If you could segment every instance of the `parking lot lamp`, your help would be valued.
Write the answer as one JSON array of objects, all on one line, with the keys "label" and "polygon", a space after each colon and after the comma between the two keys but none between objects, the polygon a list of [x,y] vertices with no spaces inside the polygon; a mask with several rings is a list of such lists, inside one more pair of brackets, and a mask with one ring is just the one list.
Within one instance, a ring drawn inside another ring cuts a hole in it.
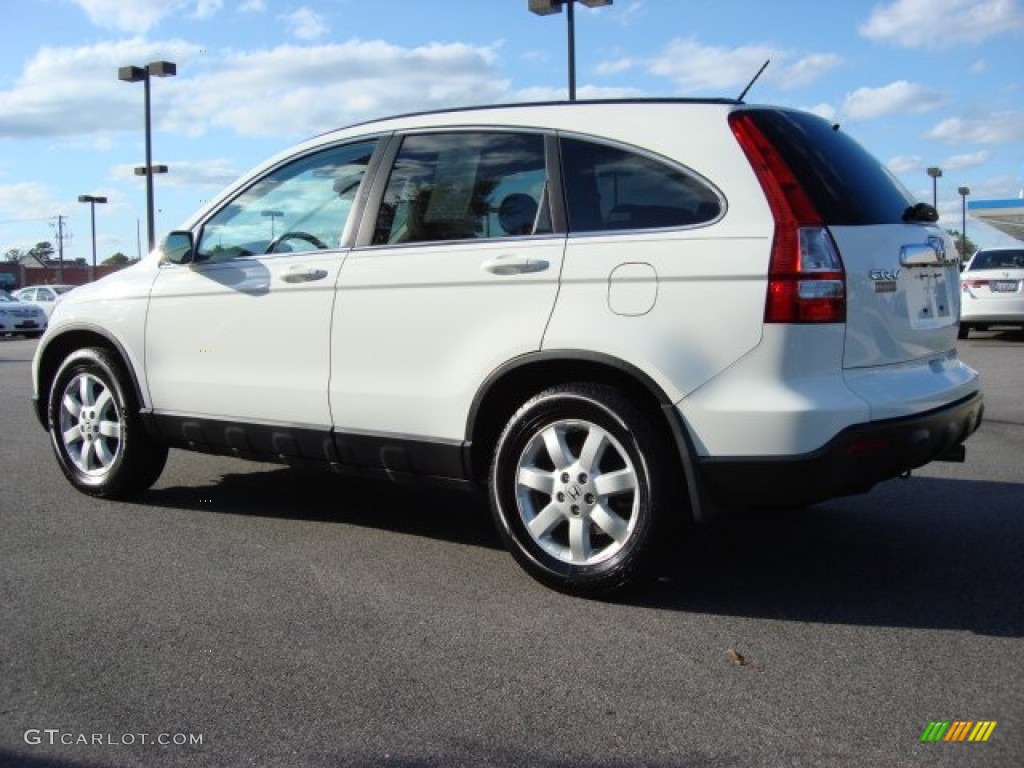
[{"label": "parking lot lamp", "polygon": [[82,195],[78,195],[78,201],[82,203],[89,203],[91,211],[91,235],[92,257],[90,276],[90,281],[95,280],[96,264],[97,257],[96,246],[95,204],[104,204],[108,202],[106,196]]},{"label": "parking lot lamp", "polygon": [[933,207],[937,209],[937,179],[943,175],[941,167],[928,167],[926,173],[932,178],[933,194]]},{"label": "parking lot lamp", "polygon": [[575,50],[574,16],[574,3],[579,2],[590,8],[612,5],[613,0],[528,0],[528,5],[530,12],[543,16],[560,13],[563,5],[567,7],[568,61],[568,95],[569,101],[576,101]]},{"label": "parking lot lamp", "polygon": [[166,61],[150,62],[146,67],[130,66],[119,67],[118,78],[126,82],[144,82],[145,139],[146,163],[145,167],[149,172],[145,172],[146,180],[148,240],[149,250],[153,249],[155,245],[153,174],[156,170],[152,165],[151,111],[150,100],[150,77],[168,77],[176,75],[176,64]]},{"label": "parking lot lamp", "polygon": [[959,186],[958,191],[962,199],[962,217],[961,240],[961,263],[965,262],[967,257],[966,248],[966,199],[970,192],[970,188],[966,186]]}]

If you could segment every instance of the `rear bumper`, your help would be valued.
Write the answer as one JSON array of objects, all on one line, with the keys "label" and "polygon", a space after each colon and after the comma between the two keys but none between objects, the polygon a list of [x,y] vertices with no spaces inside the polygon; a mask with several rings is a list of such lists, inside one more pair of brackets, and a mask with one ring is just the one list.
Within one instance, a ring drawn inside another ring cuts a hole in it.
[{"label": "rear bumper", "polygon": [[703,489],[714,500],[725,507],[788,506],[808,504],[840,496],[862,493],[878,483],[935,460],[970,436],[981,423],[984,409],[982,393],[978,392],[951,405],[916,415],[850,426],[817,451],[796,456],[758,457],[699,458],[697,467]]}]

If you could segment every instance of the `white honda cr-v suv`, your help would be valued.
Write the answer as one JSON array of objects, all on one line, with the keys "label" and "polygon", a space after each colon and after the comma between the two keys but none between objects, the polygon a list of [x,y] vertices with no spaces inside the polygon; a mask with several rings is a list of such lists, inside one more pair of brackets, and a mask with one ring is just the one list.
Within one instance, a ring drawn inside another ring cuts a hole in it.
[{"label": "white honda cr-v suv", "polygon": [[410,115],[359,125],[320,136],[279,155],[232,186],[139,264],[73,292],[56,310],[32,365],[37,410],[65,476],[84,493],[117,498],[143,491],[158,479],[170,446],[261,459],[487,486],[499,532],[529,573],[560,590],[599,594],[626,585],[646,571],[673,521],[706,518],[715,507],[800,505],[858,492],[935,459],[963,457],[962,442],[980,425],[983,407],[978,375],[957,358],[960,291],[956,250],[931,206],[915,202],[882,165],[838,127],[803,112],[722,100],[645,100],[505,106]]}]

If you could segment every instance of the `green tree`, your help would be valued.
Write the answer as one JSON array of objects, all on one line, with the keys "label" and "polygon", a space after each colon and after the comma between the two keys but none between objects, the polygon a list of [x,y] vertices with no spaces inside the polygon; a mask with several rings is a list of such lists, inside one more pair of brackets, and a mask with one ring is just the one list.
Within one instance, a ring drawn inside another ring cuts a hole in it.
[{"label": "green tree", "polygon": [[29,255],[33,256],[45,263],[47,260],[52,258],[55,252],[53,245],[47,241],[40,241],[28,251]]},{"label": "green tree", "polygon": [[4,255],[4,260],[8,262],[17,262],[26,254],[21,249],[15,248],[10,248]]},{"label": "green tree", "polygon": [[966,262],[978,249],[977,245],[969,237],[962,237],[960,231],[955,229],[947,229],[947,232],[954,238],[961,262]]},{"label": "green tree", "polygon": [[127,256],[120,252],[115,253],[102,262],[102,266],[124,266],[132,262]]}]

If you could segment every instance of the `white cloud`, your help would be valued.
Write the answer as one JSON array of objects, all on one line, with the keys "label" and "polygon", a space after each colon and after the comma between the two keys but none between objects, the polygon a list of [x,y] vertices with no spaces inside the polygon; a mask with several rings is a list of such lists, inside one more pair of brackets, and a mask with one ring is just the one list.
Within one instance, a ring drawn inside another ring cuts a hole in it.
[{"label": "white cloud", "polygon": [[195,8],[192,14],[193,17],[199,19],[206,19],[211,17],[217,13],[223,6],[224,0],[196,0]]},{"label": "white cloud", "polygon": [[1024,14],[1015,0],[895,0],[887,4],[874,7],[867,21],[858,28],[861,35],[876,41],[889,42],[903,47],[941,49],[961,43],[977,43],[997,34],[1024,26]]},{"label": "white cloud", "polygon": [[239,3],[237,10],[244,13],[257,13],[265,11],[266,8],[264,0],[243,0],[243,2]]},{"label": "white cloud", "polygon": [[[117,69],[126,63],[170,59],[182,64],[193,59],[197,50],[195,46],[174,40],[156,43],[135,38],[121,41],[77,48],[41,48],[28,63],[12,89],[0,92],[0,137],[83,136],[105,131],[137,128],[142,118],[142,86],[123,83],[117,79]],[[154,114],[157,118],[166,108],[173,78],[154,86]]]},{"label": "white cloud", "polygon": [[922,85],[901,80],[876,88],[864,87],[846,95],[839,111],[843,118],[849,120],[865,120],[895,114],[921,113],[937,108],[947,101],[946,96]]},{"label": "white cloud", "polygon": [[[772,60],[763,77],[764,81],[785,89],[801,87],[811,83],[842,62],[835,54],[817,53],[796,58],[798,54],[765,45],[749,45],[731,49],[722,47],[702,45],[691,39],[676,39],[669,44],[661,54],[647,63],[650,73],[671,79],[682,93],[702,92],[718,95],[729,89],[741,88],[749,82],[766,60]],[[615,61],[607,65],[615,67]]]},{"label": "white cloud", "polygon": [[[237,179],[240,175],[232,160],[224,158],[200,161],[190,160],[172,160],[166,163],[170,169],[167,174],[160,175],[159,182],[161,186],[176,187],[189,187],[196,186],[220,189]],[[137,181],[140,185],[145,179],[134,175],[134,164],[123,164],[111,168],[110,178],[115,181]]]},{"label": "white cloud", "polygon": [[891,158],[886,164],[887,168],[895,174],[900,175],[921,171],[926,167],[920,155],[901,155]]},{"label": "white cloud", "polygon": [[[178,62],[178,77],[157,80],[152,87],[154,128],[196,135],[217,126],[240,134],[295,138],[371,117],[405,111],[492,102],[508,96],[509,83],[496,68],[494,48],[456,43],[434,43],[409,49],[381,41],[360,41],[314,46],[289,46],[243,52],[200,52],[197,46],[181,41],[150,42],[139,38],[79,48],[42,49],[33,57],[11,89],[0,92],[0,137],[82,137],[125,130],[138,132],[142,118],[142,87],[117,81],[116,71],[122,64],[167,59]],[[254,82],[259,84],[260,98],[252,98]]]},{"label": "white cloud", "polygon": [[956,117],[943,120],[925,134],[926,138],[938,140],[950,144],[994,144],[1024,141],[1024,111],[1008,111],[977,118],[966,118]]},{"label": "white cloud", "polygon": [[940,164],[944,171],[957,171],[977,167],[986,164],[992,159],[993,153],[988,150],[982,150],[975,152],[966,154],[956,155],[945,159]]},{"label": "white cloud", "polygon": [[[509,96],[509,101],[522,102],[532,102],[563,101],[567,99],[567,88],[540,86],[535,86],[518,90]],[[645,95],[642,91],[632,88],[625,88],[582,85],[577,88],[577,100],[633,98],[638,98]]]},{"label": "white cloud", "polygon": [[322,15],[305,6],[304,6],[291,13],[278,17],[287,24],[292,35],[298,39],[309,41],[318,39],[326,35],[329,30]]},{"label": "white cloud", "polygon": [[13,184],[0,185],[0,219],[16,219],[41,220],[65,212],[69,206],[59,201],[45,185],[35,182],[21,182]]},{"label": "white cloud", "polygon": [[811,107],[806,107],[805,110],[822,118],[831,122],[835,121],[837,115],[837,111],[835,107],[826,103],[822,103]]},{"label": "white cloud", "polygon": [[223,0],[70,0],[84,11],[92,23],[98,26],[136,34],[143,34],[156,25],[165,17],[175,12],[184,11],[189,12],[192,17],[202,19],[209,18],[223,7]]},{"label": "white cloud", "polygon": [[634,68],[638,63],[635,59],[627,57],[602,62],[597,66],[596,70],[598,74],[607,75],[617,74],[628,70]]},{"label": "white cloud", "polygon": [[[292,137],[329,129],[358,119],[416,110],[495,101],[507,92],[509,84],[494,68],[495,54],[492,48],[456,43],[434,43],[414,48],[405,48],[381,41],[352,40],[345,43],[307,47],[289,46],[226,55],[188,84],[188,97],[172,112],[177,129],[197,131],[210,126],[222,127],[247,135],[272,135]],[[261,99],[251,99],[252,83],[260,83]],[[268,115],[267,104],[274,104],[273,115]]]}]

